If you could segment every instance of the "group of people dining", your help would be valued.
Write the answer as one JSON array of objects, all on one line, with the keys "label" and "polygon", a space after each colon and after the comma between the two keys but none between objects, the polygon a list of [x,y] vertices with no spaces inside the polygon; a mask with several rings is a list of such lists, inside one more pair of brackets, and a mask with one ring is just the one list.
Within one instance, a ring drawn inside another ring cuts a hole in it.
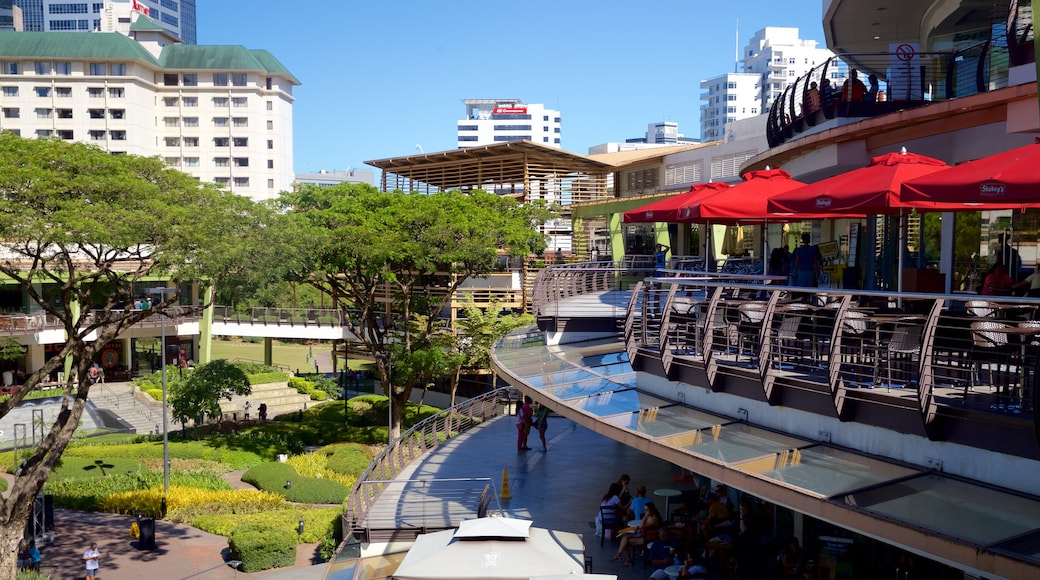
[{"label": "group of people dining", "polygon": [[596,520],[597,535],[618,536],[618,548],[610,560],[621,562],[622,567],[631,567],[641,557],[652,570],[649,580],[663,580],[669,578],[666,568],[677,578],[694,579],[708,579],[712,570],[719,571],[739,560],[753,566],[767,560],[772,564],[771,569],[761,571],[776,579],[802,578],[806,570],[800,551],[793,548],[792,542],[786,542],[776,551],[762,540],[767,538],[764,525],[759,525],[751,499],[745,496],[735,506],[728,491],[722,484],[687,495],[691,499],[683,502],[670,514],[663,514],[647,496],[647,486],[639,485],[630,491],[631,477],[623,473],[617,481],[611,482],[601,498]]}]

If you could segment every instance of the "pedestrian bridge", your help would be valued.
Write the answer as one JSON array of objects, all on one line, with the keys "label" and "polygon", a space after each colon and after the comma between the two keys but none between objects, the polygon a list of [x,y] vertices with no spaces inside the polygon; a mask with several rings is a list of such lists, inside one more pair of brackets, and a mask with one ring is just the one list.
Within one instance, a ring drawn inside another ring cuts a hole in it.
[{"label": "pedestrian bridge", "polygon": [[[212,332],[213,336],[237,336],[288,339],[333,340],[356,340],[355,335],[345,326],[344,313],[338,309],[316,308],[251,308],[239,311],[227,306],[213,306],[213,317]],[[199,322],[196,314],[195,323]]]}]

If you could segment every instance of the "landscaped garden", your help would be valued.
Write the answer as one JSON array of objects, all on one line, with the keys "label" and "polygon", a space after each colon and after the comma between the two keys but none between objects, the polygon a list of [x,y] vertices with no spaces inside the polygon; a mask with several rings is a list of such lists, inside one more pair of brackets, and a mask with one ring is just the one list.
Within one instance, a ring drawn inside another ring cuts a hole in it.
[{"label": "landscaped garden", "polygon": [[[387,438],[387,400],[385,396],[365,395],[352,398],[346,406],[341,400],[319,403],[298,414],[280,417],[268,422],[221,422],[170,432],[170,491],[165,519],[229,537],[232,552],[243,561],[242,571],[252,571],[294,563],[296,543],[319,543],[322,556],[329,557],[341,539],[340,518],[342,505],[355,481],[382,448]],[[163,482],[161,435],[109,435],[72,440],[47,485],[47,493],[53,495],[54,507],[160,517]],[[405,411],[405,425],[411,425],[438,411],[434,407],[411,405]],[[18,458],[10,451],[0,457],[11,473],[17,469]],[[236,489],[231,483],[239,479],[256,489]],[[301,519],[304,523],[302,535],[297,531]],[[284,463],[278,461],[279,455],[286,455]]]}]

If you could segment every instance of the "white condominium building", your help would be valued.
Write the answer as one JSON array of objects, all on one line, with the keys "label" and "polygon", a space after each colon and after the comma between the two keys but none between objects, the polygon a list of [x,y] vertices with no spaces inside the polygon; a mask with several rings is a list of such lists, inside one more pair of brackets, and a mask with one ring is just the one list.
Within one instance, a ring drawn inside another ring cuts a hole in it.
[{"label": "white condominium building", "polygon": [[457,146],[461,148],[494,144],[513,141],[528,141],[556,148],[561,148],[561,120],[559,111],[548,109],[539,104],[525,104],[517,99],[463,99],[466,109],[466,117],[457,122]]},{"label": "white condominium building", "polygon": [[774,100],[794,81],[814,67],[823,63],[834,55],[829,50],[817,47],[817,41],[798,39],[799,30],[795,28],[767,27],[756,32],[744,49],[738,66],[740,72],[727,73],[701,81],[701,140],[706,141],[725,139],[725,124],[766,113]]},{"label": "white condominium building", "polygon": [[175,43],[172,36],[147,18],[138,18],[129,32],[133,38],[117,33],[29,32],[0,31],[0,130],[10,131],[27,138],[54,138],[91,143],[113,154],[133,154],[162,157],[168,165],[205,181],[224,185],[236,193],[262,201],[291,188],[294,179],[293,164],[292,90],[300,82],[268,52],[235,46],[200,46]]}]

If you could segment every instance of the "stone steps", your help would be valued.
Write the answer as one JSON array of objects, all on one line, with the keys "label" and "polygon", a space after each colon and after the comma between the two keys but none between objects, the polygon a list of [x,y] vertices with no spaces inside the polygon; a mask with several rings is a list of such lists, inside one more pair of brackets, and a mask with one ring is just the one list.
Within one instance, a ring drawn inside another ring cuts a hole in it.
[{"label": "stone steps", "polygon": [[289,387],[287,382],[253,385],[251,394],[244,396],[234,396],[231,401],[221,401],[222,414],[227,418],[243,418],[245,401],[250,401],[250,418],[256,419],[259,405],[265,402],[267,406],[269,419],[283,414],[294,413],[306,408],[311,402],[310,396],[298,393],[296,389]]},{"label": "stone steps", "polygon": [[135,433],[146,434],[160,432],[162,420],[161,402],[155,401],[150,401],[150,397],[133,393],[128,388],[124,386],[112,388],[92,388],[90,400],[97,409],[110,413],[130,425]]}]

